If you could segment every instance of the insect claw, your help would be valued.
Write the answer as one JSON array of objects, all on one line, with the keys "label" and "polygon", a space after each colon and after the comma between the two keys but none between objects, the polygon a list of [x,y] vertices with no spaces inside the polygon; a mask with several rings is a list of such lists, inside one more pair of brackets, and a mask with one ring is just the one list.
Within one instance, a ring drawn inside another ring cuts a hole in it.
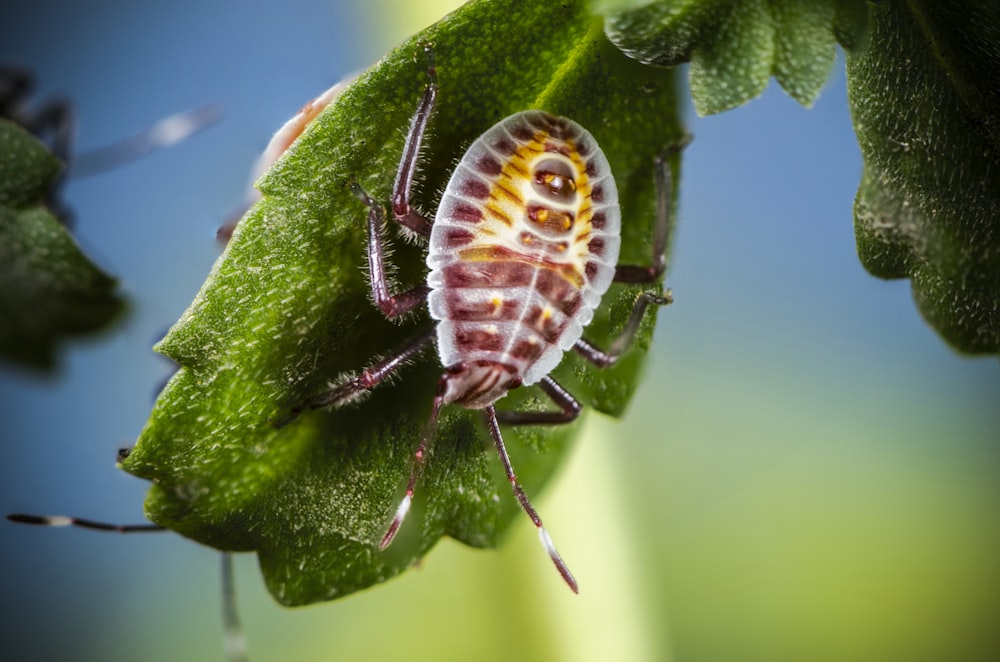
[{"label": "insect claw", "polygon": [[669,305],[674,302],[672,294],[672,290],[668,288],[658,295],[652,292],[646,292],[639,296],[644,298],[649,302],[661,306]]},{"label": "insect claw", "polygon": [[427,72],[432,81],[436,83],[436,69],[433,44],[429,42],[423,42],[423,49],[427,64]]},{"label": "insect claw", "polygon": [[684,132],[681,136],[664,147],[661,152],[654,157],[654,163],[658,166],[665,162],[671,156],[683,152],[684,149],[692,143],[694,136],[690,133]]},{"label": "insect claw", "polygon": [[372,198],[366,192],[356,180],[350,180],[347,184],[351,191],[361,202],[370,207],[379,207],[378,203]]},{"label": "insect claw", "polygon": [[303,411],[301,407],[295,407],[290,409],[286,415],[279,419],[270,421],[273,428],[280,429],[297,419],[302,412]]},{"label": "insect claw", "polygon": [[434,50],[433,42],[427,41],[420,41],[419,45],[423,52],[429,69],[433,69],[435,67]]}]

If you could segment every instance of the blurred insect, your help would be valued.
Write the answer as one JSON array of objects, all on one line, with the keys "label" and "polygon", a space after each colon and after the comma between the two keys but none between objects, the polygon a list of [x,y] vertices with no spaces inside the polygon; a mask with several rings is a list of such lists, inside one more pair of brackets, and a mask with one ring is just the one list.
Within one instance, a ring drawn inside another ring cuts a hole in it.
[{"label": "blurred insect", "polygon": [[217,231],[217,241],[223,244],[228,243],[238,223],[245,213],[261,198],[261,194],[254,184],[291,146],[319,114],[324,109],[333,102],[352,81],[356,78],[358,74],[351,74],[340,81],[306,104],[273,135],[262,154],[257,158],[251,170],[246,193],[242,204]]},{"label": "blurred insect", "polygon": [[[379,546],[384,549],[391,543],[407,515],[430,446],[441,407],[451,403],[482,411],[515,498],[537,528],[542,544],[566,584],[576,593],[579,587],[517,479],[501,434],[500,423],[525,425],[569,423],[578,416],[582,405],[549,374],[570,349],[600,368],[613,365],[632,342],[648,306],[669,304],[670,294],[642,293],[637,299],[625,328],[606,352],[581,337],[611,282],[655,283],[663,273],[671,193],[670,168],[662,158],[657,161],[657,218],[651,266],[617,265],[620,243],[620,212],[616,187],[608,161],[592,135],[576,122],[538,110],[523,111],[503,119],[475,140],[458,164],[447,185],[432,224],[409,204],[422,141],[439,93],[432,49],[425,45],[428,83],[408,130],[392,193],[392,215],[404,230],[429,239],[427,283],[399,293],[391,293],[384,264],[383,207],[354,183],[353,192],[368,208],[368,260],[371,291],[377,307],[389,319],[405,315],[426,302],[435,326],[422,332],[398,350],[335,387],[315,395],[277,425],[284,425],[304,410],[347,404],[384,381],[435,341],[444,370],[434,397],[430,418],[414,455],[405,493]],[[537,384],[559,411],[533,412],[497,412],[493,405],[512,389]]]},{"label": "blurred insect", "polygon": [[59,199],[62,187],[69,178],[82,178],[110,170],[187,139],[218,121],[222,115],[220,107],[212,103],[166,117],[127,138],[106,146],[78,154],[73,153],[75,138],[75,115],[72,104],[68,99],[60,97],[50,99],[40,104],[31,104],[30,100],[34,87],[34,77],[27,69],[11,65],[0,65],[0,117],[13,121],[40,139],[65,166],[52,189],[49,206],[55,215],[66,224],[71,217],[71,213]]}]

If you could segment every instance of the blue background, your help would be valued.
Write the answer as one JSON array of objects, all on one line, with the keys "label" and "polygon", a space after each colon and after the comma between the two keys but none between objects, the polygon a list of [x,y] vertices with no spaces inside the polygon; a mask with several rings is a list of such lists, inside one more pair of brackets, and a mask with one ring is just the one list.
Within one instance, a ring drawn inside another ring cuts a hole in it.
[{"label": "blue background", "polygon": [[[593,416],[566,468],[537,504],[581,584],[581,597],[569,595],[538,549],[530,526],[522,521],[499,552],[474,552],[445,540],[418,572],[337,603],[301,610],[280,609],[265,594],[252,555],[237,558],[239,599],[254,659],[408,659],[985,660],[999,643],[995,625],[1000,614],[1000,377],[996,360],[965,358],[948,349],[918,316],[906,281],[881,282],[863,272],[855,253],[850,211],[862,164],[850,124],[841,59],[818,103],[806,111],[774,86],[746,107],[712,118],[687,117],[696,139],[685,155],[681,211],[668,280],[678,302],[662,312],[646,381],[624,423]],[[186,308],[219,253],[214,230],[241,202],[250,165],[272,131],[316,93],[378,58],[386,49],[445,10],[392,10],[384,0],[363,11],[355,3],[307,1],[255,6],[233,1],[207,3],[42,2],[2,11],[0,60],[28,65],[38,74],[38,101],[56,93],[70,96],[78,113],[78,147],[84,150],[116,141],[168,114],[213,101],[225,107],[225,121],[182,144],[110,173],[70,183],[66,192],[81,245],[121,281],[133,307],[108,335],[66,346],[59,374],[46,378],[0,365],[0,511],[65,513],[122,522],[142,521],[143,482],[114,469],[115,450],[135,439],[170,366],[149,348]],[[119,538],[84,531],[34,530],[0,522],[0,657],[13,660],[220,660],[218,554],[171,534]]]}]

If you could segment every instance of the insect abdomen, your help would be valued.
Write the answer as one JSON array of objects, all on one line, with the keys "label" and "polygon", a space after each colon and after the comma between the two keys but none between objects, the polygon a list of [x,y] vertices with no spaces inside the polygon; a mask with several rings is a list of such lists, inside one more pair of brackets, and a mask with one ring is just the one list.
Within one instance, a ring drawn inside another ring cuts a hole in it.
[{"label": "insect abdomen", "polygon": [[501,397],[511,385],[536,383],[557,365],[563,353],[576,343],[613,277],[618,256],[620,215],[615,185],[606,159],[591,135],[574,122],[539,111],[526,111],[506,118],[479,137],[460,161],[445,191],[433,225],[428,256],[431,316],[438,321],[438,349],[445,367],[478,365],[465,383],[448,399],[482,407]]}]

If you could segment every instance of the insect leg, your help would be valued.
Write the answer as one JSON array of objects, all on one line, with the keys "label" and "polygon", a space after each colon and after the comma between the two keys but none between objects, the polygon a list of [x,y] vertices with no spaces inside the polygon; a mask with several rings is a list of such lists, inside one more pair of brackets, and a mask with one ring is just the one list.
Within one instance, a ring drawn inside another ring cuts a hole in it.
[{"label": "insect leg", "polygon": [[672,222],[672,201],[676,180],[669,158],[679,152],[691,142],[691,136],[687,134],[683,138],[670,145],[655,159],[656,211],[652,261],[650,266],[630,265],[617,265],[614,280],[616,282],[648,284],[657,281],[662,275],[666,266],[665,254],[668,237]]},{"label": "insect leg", "polygon": [[438,390],[433,401],[431,415],[424,428],[420,442],[414,453],[410,476],[408,480],[404,496],[397,508],[391,523],[380,541],[380,549],[384,550],[389,546],[397,533],[411,506],[415,485],[423,471],[427,453],[435,431],[441,407],[444,403],[444,395],[446,391],[448,375],[444,375],[439,382]]},{"label": "insect leg", "polygon": [[[236,607],[231,554],[222,551],[222,592],[225,658],[229,662],[246,662],[246,638],[239,620]],[[73,526],[95,530],[119,533],[145,533],[166,531],[165,527],[151,523],[137,524],[114,524],[73,517],[24,514],[7,514],[7,520],[24,524],[56,527]]]},{"label": "insect leg", "polygon": [[581,405],[570,392],[549,376],[545,376],[537,384],[561,410],[559,411],[530,412],[512,411],[500,411],[496,414],[499,422],[504,424],[519,425],[548,425],[565,424],[571,422],[577,418],[582,409]]},{"label": "insect leg", "polygon": [[70,166],[71,152],[75,130],[75,117],[70,103],[64,99],[57,99],[48,102],[30,115],[24,118],[24,127],[45,142],[54,155],[67,166]]},{"label": "insect leg", "polygon": [[245,632],[241,624],[237,610],[232,553],[222,551],[221,560],[222,607],[223,615],[223,642],[225,661],[230,662],[247,662],[247,642]]},{"label": "insect leg", "polygon": [[120,533],[165,532],[165,527],[151,523],[135,524],[115,524],[74,517],[60,516],[50,516],[15,513],[5,516],[10,521],[23,524],[56,527],[75,526],[81,528]]},{"label": "insect leg", "polygon": [[78,154],[74,158],[70,174],[75,179],[92,176],[110,170],[139,159],[151,153],[183,141],[219,121],[222,117],[221,105],[214,103],[208,103],[203,105],[162,118],[151,125],[130,136],[111,144]]},{"label": "insect leg", "polygon": [[280,428],[293,421],[299,414],[308,409],[316,409],[344,404],[351,401],[376,386],[387,377],[393,374],[421,352],[435,337],[435,327],[429,327],[409,341],[398,350],[387,357],[364,369],[361,373],[326,391],[313,395],[301,405],[293,408],[285,418],[273,423],[275,427]]},{"label": "insect leg", "polygon": [[368,250],[369,280],[374,301],[382,313],[390,319],[406,314],[424,302],[430,289],[425,285],[419,285],[398,294],[390,294],[384,262],[384,252],[381,230],[383,225],[384,209],[355,183],[351,187],[356,196],[369,207],[368,220]]},{"label": "insect leg", "polygon": [[0,64],[0,116],[19,122],[18,118],[23,114],[23,108],[32,91],[34,80],[32,73],[24,67],[8,64]]},{"label": "insect leg", "polygon": [[524,490],[517,479],[503,441],[494,405],[490,405],[484,409],[485,417],[509,482],[520,505],[538,529],[540,539],[543,546],[565,582],[575,593],[579,592],[577,583],[559,554],[551,538],[545,529],[541,519],[531,504]]},{"label": "insect leg", "polygon": [[625,328],[613,342],[609,350],[603,351],[583,339],[578,340],[572,348],[586,359],[599,367],[607,367],[617,362],[621,355],[632,343],[649,304],[664,305],[671,304],[673,300],[669,289],[662,297],[649,292],[643,292],[637,299]]},{"label": "insect leg", "polygon": [[72,218],[71,210],[59,199],[59,194],[66,179],[70,162],[75,130],[75,119],[73,109],[68,100],[61,98],[51,100],[33,108],[27,104],[34,85],[34,79],[30,70],[10,65],[0,65],[0,117],[11,120],[29,132],[42,142],[64,166],[52,183],[47,204],[52,213],[65,225],[70,225]]},{"label": "insect leg", "polygon": [[410,195],[422,140],[437,97],[438,83],[432,45],[425,43],[423,48],[427,63],[427,72],[428,82],[421,101],[411,121],[393,188],[392,199],[392,208],[395,219],[403,226],[425,237],[430,235],[431,223],[410,206]]}]

